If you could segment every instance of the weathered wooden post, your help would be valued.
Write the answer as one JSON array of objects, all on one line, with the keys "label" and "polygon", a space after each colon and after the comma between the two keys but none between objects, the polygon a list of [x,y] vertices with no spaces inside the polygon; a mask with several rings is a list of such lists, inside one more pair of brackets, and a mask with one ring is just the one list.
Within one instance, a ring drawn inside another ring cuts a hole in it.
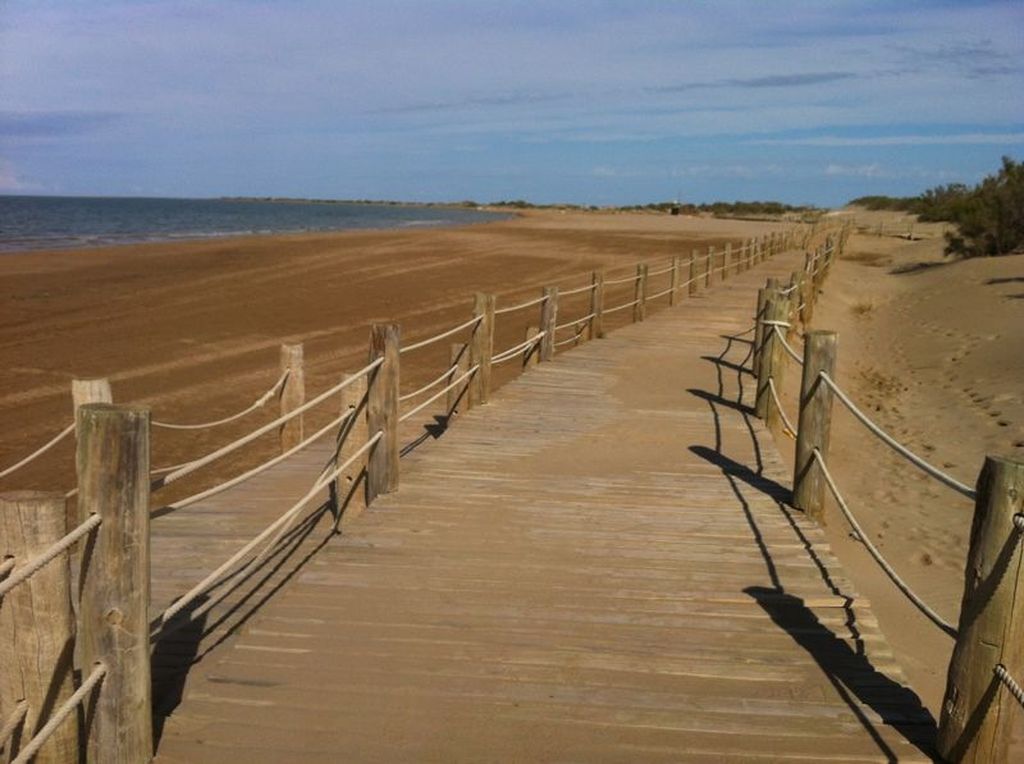
[{"label": "weathered wooden post", "polygon": [[813,279],[805,272],[801,272],[800,285],[797,291],[799,301],[800,311],[799,309],[801,323],[805,326],[809,326],[813,316],[814,303],[816,294],[814,288]]},{"label": "weathered wooden post", "polygon": [[545,298],[541,305],[540,328],[544,333],[540,343],[539,361],[546,362],[554,359],[555,345],[555,328],[557,324],[558,296],[558,286],[544,288],[543,294]]},{"label": "weathered wooden post", "polygon": [[150,412],[144,408],[87,403],[79,409],[77,419],[78,504],[83,519],[95,514],[102,519],[83,558],[80,585],[80,637],[84,677],[88,677],[101,663],[105,671],[99,691],[90,697],[84,718],[91,719],[87,758],[89,762],[134,764],[150,761],[153,755],[149,605],[150,597]]},{"label": "weathered wooden post", "polygon": [[[25,702],[25,713],[21,722],[0,745],[6,744],[6,760],[13,760],[35,731],[49,720],[45,717],[73,694],[73,658],[75,623],[71,602],[70,555],[66,552],[0,597],[0,706],[6,719],[20,703]],[[36,557],[64,536],[67,530],[65,499],[62,493],[19,491],[0,494],[0,560],[10,556],[18,565]],[[52,735],[32,760],[38,764],[66,764],[79,761],[78,718],[74,713]]]},{"label": "weathered wooden post", "polygon": [[[288,373],[280,393],[280,412],[282,416],[289,414],[305,402],[305,390],[303,348],[303,344],[282,344],[280,350],[280,373]],[[303,440],[303,414],[299,415],[281,425],[279,432],[280,449],[282,453],[294,447]]]},{"label": "weathered wooden post", "polygon": [[766,422],[769,427],[775,427],[779,418],[777,408],[772,401],[768,381],[773,378],[777,389],[781,386],[782,366],[782,347],[773,328],[776,322],[785,323],[788,311],[787,301],[779,292],[777,288],[771,288],[768,293],[765,307],[762,334],[762,342],[758,359],[757,374],[757,393],[755,403],[755,411],[757,416]]},{"label": "weathered wooden post", "polygon": [[366,503],[368,507],[378,495],[394,492],[399,487],[399,451],[398,428],[399,406],[399,357],[400,327],[396,324],[374,324],[371,329],[369,361],[382,360],[382,364],[369,373],[367,399],[367,426],[370,439],[380,432],[383,436],[369,451],[367,460]]},{"label": "weathered wooden post", "polygon": [[753,239],[748,239],[744,241],[744,245],[742,257],[742,269],[745,271],[750,270],[753,266]]},{"label": "weathered wooden post", "polygon": [[756,306],[753,347],[752,362],[752,366],[755,371],[758,369],[761,349],[763,344],[765,327],[764,322],[767,300],[770,290],[767,286],[758,289]]},{"label": "weathered wooden post", "polygon": [[698,268],[699,266],[699,255],[698,251],[694,249],[691,253],[689,264],[689,278],[688,291],[690,297],[697,295],[699,288],[698,280],[699,276]]},{"label": "weathered wooden post", "polygon": [[1006,458],[988,456],[978,479],[957,639],[949,669],[938,734],[938,752],[948,762],[1008,762],[1011,733],[1022,708],[995,672],[998,666],[1020,684],[1024,676],[1024,539],[1018,523],[1024,518],[1024,464]]},{"label": "weathered wooden post", "polygon": [[[345,373],[344,378],[352,381],[340,392],[340,414],[350,414],[342,423],[337,434],[337,450],[335,458],[335,465],[345,462],[367,442],[368,430],[365,412],[367,407],[367,377],[363,375],[353,379],[353,375]],[[358,458],[335,478],[334,496],[338,504],[335,528],[339,525],[343,512],[350,520],[361,513],[363,507],[351,503],[356,497],[356,486],[365,472],[367,459],[365,455]]]},{"label": "weathered wooden post", "polygon": [[491,385],[491,361],[493,350],[495,296],[477,292],[475,296],[474,315],[480,318],[473,331],[470,342],[470,368],[477,367],[477,372],[470,378],[469,395],[471,407],[488,403]]},{"label": "weathered wooden post", "polygon": [[831,377],[834,373],[836,359],[837,333],[829,331],[811,331],[805,335],[803,372],[801,386],[793,484],[793,505],[803,511],[820,525],[825,525],[824,506],[826,484],[820,466],[816,464],[813,454],[816,448],[827,459],[829,450],[831,415],[833,392],[819,375],[823,372]]},{"label": "weathered wooden post", "polygon": [[72,384],[73,412],[76,417],[79,406],[90,403],[112,403],[112,393],[109,380],[104,378],[96,379],[73,379]]},{"label": "weathered wooden post", "polygon": [[[469,346],[465,343],[452,343],[449,348],[449,365],[451,369],[446,381],[446,385],[452,385],[456,380],[467,372],[470,367],[469,362]],[[446,397],[446,406],[447,416],[451,418],[470,409],[467,392],[468,388],[468,379],[448,390]]]},{"label": "weathered wooden post", "polygon": [[721,278],[724,282],[728,277],[729,269],[732,262],[732,243],[726,241],[722,255],[722,261]]},{"label": "weathered wooden post", "polygon": [[634,288],[633,322],[639,322],[645,320],[646,314],[646,305],[648,274],[648,264],[638,264],[636,270],[636,276]]},{"label": "weathered wooden post", "polygon": [[604,271],[594,271],[592,274],[592,289],[590,295],[590,312],[592,315],[589,325],[588,338],[592,340],[604,337],[603,324],[604,300]]},{"label": "weathered wooden post", "polygon": [[673,306],[677,303],[680,278],[680,270],[681,258],[675,255],[672,259],[670,274],[669,306]]},{"label": "weathered wooden post", "polygon": [[[522,363],[523,370],[540,363],[540,350],[539,343],[535,343],[525,348],[523,352]],[[524,342],[533,339],[540,331],[539,327],[535,326],[528,326],[525,333]]]},{"label": "weathered wooden post", "polygon": [[704,279],[705,283],[705,287],[710,287],[713,281],[714,259],[714,246],[709,244],[705,265]]}]

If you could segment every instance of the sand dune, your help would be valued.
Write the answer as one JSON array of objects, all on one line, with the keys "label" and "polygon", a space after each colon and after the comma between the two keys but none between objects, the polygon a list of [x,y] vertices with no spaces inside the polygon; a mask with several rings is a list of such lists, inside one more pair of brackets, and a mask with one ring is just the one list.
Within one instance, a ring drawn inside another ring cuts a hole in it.
[{"label": "sand dune", "polygon": [[[840,382],[882,427],[921,456],[973,488],[985,454],[998,454],[1024,460],[1024,255],[953,262],[942,256],[942,225],[913,224],[914,241],[896,235],[874,236],[881,217],[889,230],[903,233],[911,229],[906,219],[860,213],[855,221],[869,232],[851,236],[846,257],[832,271],[814,318],[815,327],[839,332],[838,376]],[[855,512],[883,553],[929,604],[955,625],[960,605],[973,502],[927,476],[874,438],[837,403],[835,407],[831,465]],[[859,589],[867,596],[914,687],[937,717],[952,643],[901,596],[858,543],[849,538],[842,518],[834,511],[829,532],[838,555],[853,573]],[[799,375],[793,372],[787,384],[787,398],[794,407]]]}]

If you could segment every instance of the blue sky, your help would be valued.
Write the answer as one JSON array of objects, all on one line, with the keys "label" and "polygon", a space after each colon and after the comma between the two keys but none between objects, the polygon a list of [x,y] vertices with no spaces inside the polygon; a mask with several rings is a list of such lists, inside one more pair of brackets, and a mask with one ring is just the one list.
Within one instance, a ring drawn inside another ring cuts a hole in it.
[{"label": "blue sky", "polygon": [[249,195],[437,200],[526,198],[536,202],[631,203],[661,200],[772,199],[834,205],[867,193],[910,194],[944,182],[974,182],[997,168],[1001,155],[1024,156],[1024,2],[740,2],[568,2],[437,2],[294,0],[170,2],[157,0],[0,1],[0,193],[190,196]]}]

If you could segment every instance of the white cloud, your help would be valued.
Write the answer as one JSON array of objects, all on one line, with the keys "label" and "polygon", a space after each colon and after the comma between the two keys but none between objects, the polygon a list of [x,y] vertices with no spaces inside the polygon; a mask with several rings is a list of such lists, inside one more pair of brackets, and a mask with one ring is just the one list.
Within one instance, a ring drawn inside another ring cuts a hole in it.
[{"label": "white cloud", "polygon": [[877,163],[862,165],[846,165],[831,163],[825,169],[825,174],[829,176],[846,176],[872,178],[876,178],[893,177],[892,173],[886,170]]}]

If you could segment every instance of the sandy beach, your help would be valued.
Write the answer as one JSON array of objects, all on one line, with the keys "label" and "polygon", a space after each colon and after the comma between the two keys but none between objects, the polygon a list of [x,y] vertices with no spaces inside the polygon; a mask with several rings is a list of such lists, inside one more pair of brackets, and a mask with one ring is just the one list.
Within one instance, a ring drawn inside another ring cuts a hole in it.
[{"label": "sandy beach", "polygon": [[[508,221],[456,228],[278,236],[134,245],[100,249],[10,254],[0,258],[0,416],[6,425],[0,436],[0,464],[11,464],[71,423],[71,379],[105,377],[111,381],[115,401],[150,406],[155,419],[185,423],[217,419],[240,410],[264,393],[278,377],[279,344],[304,342],[307,387],[311,395],[365,364],[370,323],[398,321],[408,342],[441,331],[470,317],[474,291],[495,293],[501,301],[536,296],[544,284],[569,288],[589,282],[589,271],[599,267],[625,274],[640,261],[656,262],[769,230],[772,224],[646,215],[534,213]],[[179,463],[227,442],[272,417],[272,405],[244,420],[210,431],[154,432],[153,466]],[[4,481],[3,488],[68,488],[74,483],[71,443],[66,443]],[[403,366],[403,383],[426,382],[447,365],[448,347],[446,342],[412,357]],[[495,342],[499,349],[521,341],[527,324],[538,319],[531,311],[499,323]],[[585,314],[585,294],[564,302],[562,315]],[[208,481],[237,470],[230,458],[203,475]],[[608,291],[610,304],[631,300],[629,284]],[[245,455],[250,459],[271,451],[272,439]],[[608,321],[627,320],[624,312]]]},{"label": "sandy beach", "polygon": [[[194,422],[230,415],[261,395],[278,376],[278,346],[284,342],[305,342],[308,390],[315,393],[365,362],[368,327],[373,322],[398,321],[411,342],[468,318],[474,291],[493,292],[504,300],[536,295],[541,285],[580,286],[598,266],[624,275],[639,261],[656,262],[769,230],[771,224],[649,215],[529,213],[515,220],[453,229],[359,232],[142,245],[92,250],[14,254],[0,257],[0,418],[0,465],[12,463],[71,422],[70,380],[107,376],[117,401],[145,404],[163,421]],[[1024,409],[1020,381],[1024,372],[1024,256],[957,262],[943,260],[940,226],[914,226],[915,240],[870,234],[875,219],[861,215],[845,259],[836,265],[819,302],[814,325],[840,332],[839,379],[881,424],[913,449],[965,482],[973,483],[985,453],[1024,456]],[[948,619],[957,619],[972,504],[904,463],[837,407],[832,447],[834,468],[862,522],[910,583]],[[835,549],[874,608],[915,689],[937,716],[951,644],[890,585],[835,513],[828,529]],[[181,462],[226,442],[273,416],[273,404],[243,421],[213,431],[154,433],[154,466]],[[73,485],[72,446],[69,442],[4,481],[2,488],[68,488]],[[447,345],[402,364],[407,385],[427,380],[446,364]],[[498,325],[497,348],[517,343],[533,314]],[[782,396],[794,412],[799,376],[789,373]],[[202,477],[204,484],[238,469],[230,459]],[[275,447],[270,438],[243,458],[249,463]],[[585,305],[566,302],[567,315],[585,313]],[[792,440],[779,435],[780,448],[789,459]],[[608,299],[615,303],[630,299],[625,288]]]}]

